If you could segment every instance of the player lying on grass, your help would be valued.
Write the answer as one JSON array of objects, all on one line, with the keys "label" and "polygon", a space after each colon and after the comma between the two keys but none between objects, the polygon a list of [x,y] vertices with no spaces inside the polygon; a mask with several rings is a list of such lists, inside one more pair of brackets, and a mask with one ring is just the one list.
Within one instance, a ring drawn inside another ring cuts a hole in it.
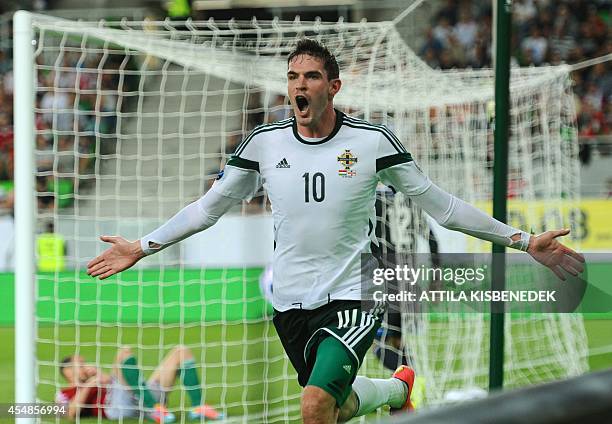
[{"label": "player lying on grass", "polygon": [[569,231],[550,231],[535,237],[495,220],[468,204],[440,189],[423,174],[404,147],[390,130],[346,115],[333,107],[333,101],[341,86],[337,61],[325,47],[313,40],[303,39],[288,56],[288,93],[294,114],[292,118],[258,127],[240,144],[211,189],[200,199],[186,207],[161,227],[137,241],[129,242],[120,237],[101,236],[111,247],[88,263],[88,274],[103,279],[129,268],[143,257],[157,252],[195,233],[210,227],[233,205],[256,194],[262,186],[266,189],[272,205],[276,246],[273,261],[273,289],[274,323],[286,353],[297,371],[299,384],[303,387],[301,412],[304,423],[333,423],[369,413],[386,404],[394,410],[411,408],[410,396],[415,374],[409,367],[400,368],[390,379],[370,379],[356,374],[379,326],[385,305],[363,306],[361,300],[361,256],[375,262],[372,253],[375,190],[379,181],[402,192],[442,225],[486,240],[526,251],[562,277],[561,268],[576,274],[581,268],[582,257],[555,240]]},{"label": "player lying on grass", "polygon": [[185,347],[176,347],[169,352],[145,383],[135,357],[129,348],[119,349],[114,361],[112,373],[110,375],[93,365],[86,363],[84,358],[78,355],[72,355],[65,358],[60,365],[60,372],[70,385],[57,393],[56,402],[68,405],[68,417],[74,419],[78,416],[92,416],[117,420],[130,417],[137,417],[143,412],[148,419],[158,423],[173,423],[176,417],[166,409],[165,405],[178,375],[193,407],[188,414],[190,420],[216,420],[223,417],[215,409],[203,403],[199,380],[191,351]]}]

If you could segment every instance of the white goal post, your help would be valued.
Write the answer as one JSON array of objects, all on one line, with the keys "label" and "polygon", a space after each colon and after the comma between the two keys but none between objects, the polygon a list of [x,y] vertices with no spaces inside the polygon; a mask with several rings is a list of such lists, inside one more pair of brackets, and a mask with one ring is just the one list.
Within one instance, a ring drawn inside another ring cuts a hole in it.
[{"label": "white goal post", "polygon": [[[299,388],[271,324],[271,311],[258,292],[257,278],[271,253],[271,223],[265,194],[233,211],[205,236],[169,249],[106,283],[95,282],[84,275],[86,262],[103,249],[99,234],[119,234],[134,239],[149,231],[205,192],[236,143],[258,124],[288,117],[286,93],[286,56],[301,36],[321,39],[338,58],[344,85],[334,103],[349,114],[391,127],[432,180],[453,194],[486,209],[492,194],[493,74],[491,70],[440,71],[429,68],[403,41],[392,22],[227,22],[163,21],[79,22],[18,11],[14,19],[16,190],[16,401],[52,401],[52,394],[64,384],[57,368],[63,357],[76,351],[108,371],[116,348],[131,346],[147,374],[170,348],[180,343],[195,352],[204,398],[236,421],[286,422],[299,419]],[[568,67],[512,69],[509,160],[511,193],[516,211],[512,223],[529,232],[571,224],[568,213],[578,200],[579,180],[575,114]],[[422,404],[441,404],[450,390],[486,386],[488,371],[488,318],[483,315],[467,317],[458,314],[442,319],[404,314],[403,338],[423,383]],[[584,373],[587,368],[587,345],[582,316],[569,314],[507,318],[505,382],[513,387]],[[59,266],[50,272],[35,272],[35,230],[51,222],[69,250]],[[403,237],[428,238],[426,218],[397,199],[395,219],[389,223],[399,245],[408,243]],[[483,252],[490,248],[457,235],[440,233],[441,250]],[[374,376],[389,374],[370,356],[360,372]],[[184,410],[186,397],[177,394],[170,406],[175,413]]]},{"label": "white goal post", "polygon": [[20,11],[14,14],[13,48],[16,53],[13,58],[15,91],[14,102],[15,196],[15,269],[15,308],[16,312],[15,325],[15,400],[18,403],[30,403],[35,401],[35,265],[34,255],[35,217],[36,212],[34,192],[34,82],[32,66],[33,62],[33,29],[30,13]]}]

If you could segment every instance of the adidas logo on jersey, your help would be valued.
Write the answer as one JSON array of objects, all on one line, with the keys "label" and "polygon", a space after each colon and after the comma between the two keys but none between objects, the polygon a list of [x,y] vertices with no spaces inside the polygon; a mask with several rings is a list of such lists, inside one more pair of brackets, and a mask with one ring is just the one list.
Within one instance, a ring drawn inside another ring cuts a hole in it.
[{"label": "adidas logo on jersey", "polygon": [[349,375],[351,372],[351,365],[344,365],[343,368]]},{"label": "adidas logo on jersey", "polygon": [[283,158],[276,166],[276,168],[290,168],[290,165],[286,159],[287,158]]}]

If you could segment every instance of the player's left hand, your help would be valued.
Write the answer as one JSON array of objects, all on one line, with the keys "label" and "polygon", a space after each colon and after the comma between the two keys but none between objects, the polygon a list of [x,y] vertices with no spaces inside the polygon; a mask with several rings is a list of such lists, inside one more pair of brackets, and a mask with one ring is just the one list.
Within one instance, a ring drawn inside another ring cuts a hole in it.
[{"label": "player's left hand", "polygon": [[584,270],[583,264],[585,260],[583,256],[559,242],[556,238],[570,234],[570,229],[561,230],[547,231],[537,236],[531,236],[527,251],[534,259],[551,269],[561,280],[565,281],[566,278],[562,271],[563,270],[572,275],[576,276]]}]

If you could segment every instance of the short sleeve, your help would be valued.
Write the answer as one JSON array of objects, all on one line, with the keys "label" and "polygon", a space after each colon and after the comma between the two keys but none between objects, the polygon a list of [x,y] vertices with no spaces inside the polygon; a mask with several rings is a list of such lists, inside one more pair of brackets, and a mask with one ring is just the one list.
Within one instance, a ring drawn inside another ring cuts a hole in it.
[{"label": "short sleeve", "polygon": [[[262,180],[258,169],[249,168],[248,160],[233,157],[227,164],[223,171],[219,175],[217,179],[210,189],[223,196],[236,199],[249,200],[258,192],[262,185]],[[246,166],[239,166],[244,163],[240,161],[247,161]]]},{"label": "short sleeve", "polygon": [[411,156],[396,136],[387,128],[383,126],[380,126],[380,134],[376,157],[376,172],[378,173],[388,168],[399,164],[413,162],[412,156]]},{"label": "short sleeve", "polygon": [[245,138],[237,147],[224,168],[211,188],[219,194],[228,197],[237,199],[250,200],[258,191],[261,188],[262,182],[259,165],[259,156],[258,143],[261,137],[257,137],[259,126]]},{"label": "short sleeve", "polygon": [[257,128],[256,128],[238,145],[235,151],[227,163],[227,164],[238,168],[259,171],[259,153],[257,145],[258,145]]},{"label": "short sleeve", "polygon": [[419,195],[425,192],[432,184],[431,180],[424,174],[421,171],[412,160],[405,162],[400,162],[391,165],[379,171],[378,177],[381,182],[386,185],[392,187],[397,191],[399,191],[406,195],[411,196]]}]

